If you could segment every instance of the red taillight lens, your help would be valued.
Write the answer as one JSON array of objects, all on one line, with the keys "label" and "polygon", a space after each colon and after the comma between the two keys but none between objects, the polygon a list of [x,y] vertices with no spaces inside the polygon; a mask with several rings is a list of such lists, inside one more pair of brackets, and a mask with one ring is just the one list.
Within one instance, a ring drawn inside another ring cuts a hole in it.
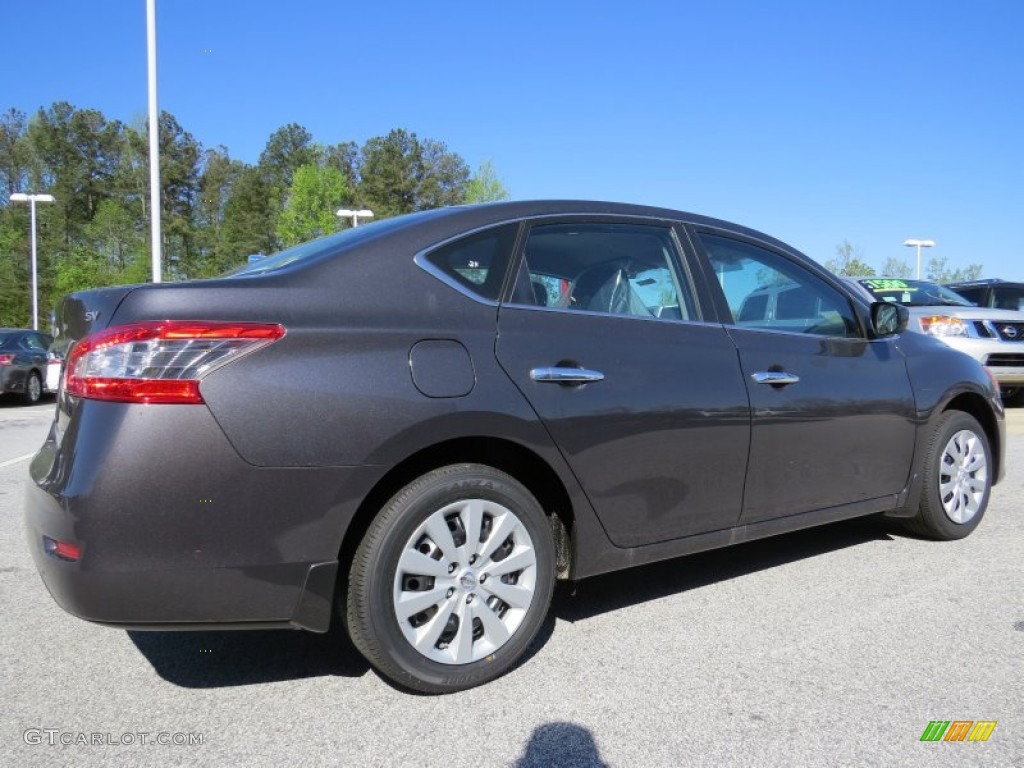
[{"label": "red taillight lens", "polygon": [[64,389],[68,394],[85,398],[125,402],[156,403],[203,403],[199,387],[201,378],[216,368],[281,338],[285,332],[282,326],[273,324],[177,321],[161,321],[115,326],[84,337],[71,351],[64,369]]},{"label": "red taillight lens", "polygon": [[79,560],[80,556],[80,547],[74,544],[53,539],[47,536],[43,536],[43,545],[46,553],[59,559],[73,562]]},{"label": "red taillight lens", "polygon": [[11,354],[0,354],[0,365],[10,365],[13,363],[15,355]]}]

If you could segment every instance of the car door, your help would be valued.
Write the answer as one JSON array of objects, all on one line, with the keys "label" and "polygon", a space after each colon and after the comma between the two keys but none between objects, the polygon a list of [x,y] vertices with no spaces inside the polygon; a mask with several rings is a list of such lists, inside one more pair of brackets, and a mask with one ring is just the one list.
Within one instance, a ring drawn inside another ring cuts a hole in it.
[{"label": "car door", "polygon": [[500,306],[496,354],[501,366],[527,398],[572,468],[611,540],[619,546],[636,546],[734,526],[739,516],[749,440],[749,407],[734,345],[720,324],[704,322],[680,254],[677,236],[669,222],[576,219],[535,223],[527,230],[511,297]]},{"label": "car door", "polygon": [[722,316],[737,318],[726,327],[737,348],[752,407],[751,445],[742,522],[747,524],[899,494],[907,484],[916,436],[914,398],[903,358],[893,339],[868,339],[849,298],[828,281],[776,247],[729,233],[696,227],[696,241],[702,246],[709,271],[717,277]]}]

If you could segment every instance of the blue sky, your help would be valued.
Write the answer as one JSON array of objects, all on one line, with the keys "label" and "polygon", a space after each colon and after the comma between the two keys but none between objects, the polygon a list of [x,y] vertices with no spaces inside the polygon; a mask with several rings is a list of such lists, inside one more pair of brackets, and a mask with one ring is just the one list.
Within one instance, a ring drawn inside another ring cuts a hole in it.
[{"label": "blue sky", "polygon": [[[289,122],[301,123],[322,143],[365,140],[398,127],[444,141],[473,167],[490,158],[515,199],[563,197],[650,203],[728,219],[768,232],[824,262],[846,238],[877,268],[890,255],[913,263],[914,251],[901,245],[908,237],[931,238],[953,267],[982,263],[985,276],[1024,280],[1024,3],[1010,0],[965,3],[840,1],[589,2],[393,2],[381,3],[158,0],[159,102],[206,146],[226,145],[235,157],[254,163],[271,131]],[[0,87],[0,109],[34,110],[60,99],[129,122],[146,111],[145,0],[91,2],[5,2],[0,12],[7,66]]]}]

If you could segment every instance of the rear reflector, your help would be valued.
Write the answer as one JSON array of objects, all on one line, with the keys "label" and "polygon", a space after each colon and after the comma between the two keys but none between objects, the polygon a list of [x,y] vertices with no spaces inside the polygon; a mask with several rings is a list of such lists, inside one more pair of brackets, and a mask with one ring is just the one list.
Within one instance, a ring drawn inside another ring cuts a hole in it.
[{"label": "rear reflector", "polygon": [[72,348],[64,370],[64,391],[71,395],[85,398],[121,402],[197,404],[203,402],[199,389],[200,380],[211,371],[275,341],[285,335],[284,327],[275,324],[237,323],[190,321],[160,321],[113,326],[85,337]]},{"label": "rear reflector", "polygon": [[80,549],[77,545],[66,542],[59,541],[43,535],[43,542],[46,553],[59,559],[70,561],[77,561],[80,557]]}]

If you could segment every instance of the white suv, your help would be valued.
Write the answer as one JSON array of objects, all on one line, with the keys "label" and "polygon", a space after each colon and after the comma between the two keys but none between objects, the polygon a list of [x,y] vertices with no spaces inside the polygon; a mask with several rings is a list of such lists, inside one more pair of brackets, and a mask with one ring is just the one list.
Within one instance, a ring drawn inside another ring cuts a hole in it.
[{"label": "white suv", "polygon": [[946,287],[930,281],[886,278],[859,278],[851,281],[871,296],[873,300],[898,302],[909,308],[911,316],[908,330],[929,334],[938,337],[951,346],[972,356],[987,367],[999,382],[1004,401],[1021,400],[1024,393],[1024,311],[979,307]]}]

